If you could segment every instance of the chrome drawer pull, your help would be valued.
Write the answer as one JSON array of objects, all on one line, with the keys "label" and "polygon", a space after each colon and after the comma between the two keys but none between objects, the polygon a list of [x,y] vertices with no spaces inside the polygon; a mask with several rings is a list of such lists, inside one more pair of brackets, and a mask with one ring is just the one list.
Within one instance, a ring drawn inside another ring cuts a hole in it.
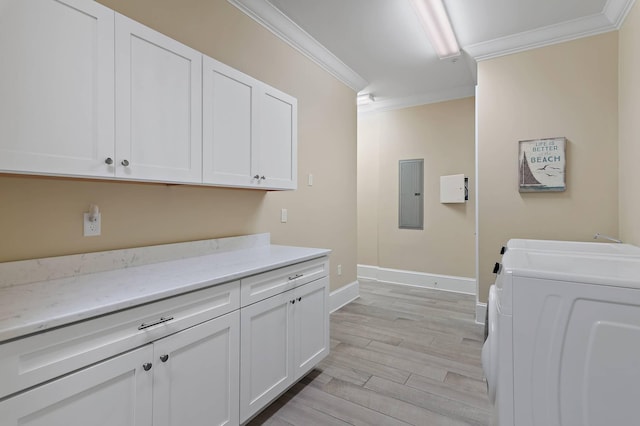
[{"label": "chrome drawer pull", "polygon": [[150,323],[145,323],[141,324],[138,328],[138,330],[142,330],[153,326],[173,320],[173,316],[169,317],[162,317],[157,321]]},{"label": "chrome drawer pull", "polygon": [[289,280],[294,280],[298,278],[300,278],[304,276],[304,274],[296,274],[296,275],[292,277],[288,277]]}]

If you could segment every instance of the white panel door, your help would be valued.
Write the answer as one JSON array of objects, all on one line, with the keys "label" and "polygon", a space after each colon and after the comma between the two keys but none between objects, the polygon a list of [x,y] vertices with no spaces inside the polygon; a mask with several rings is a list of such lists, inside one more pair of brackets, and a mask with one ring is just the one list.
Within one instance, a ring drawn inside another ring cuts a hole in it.
[{"label": "white panel door", "polygon": [[143,366],[152,360],[153,348],[148,345],[79,371],[4,400],[0,402],[0,423],[4,426],[128,426],[152,426],[152,407],[153,365],[147,372]]},{"label": "white panel door", "polygon": [[203,56],[203,182],[217,185],[253,187],[260,182],[256,169],[257,158],[254,154],[257,130],[256,123],[257,106],[260,83],[256,80],[211,58]]},{"label": "white panel door", "polygon": [[147,180],[200,183],[202,179],[201,172],[201,126],[202,96],[201,91],[202,55],[195,50],[121,15],[116,14],[115,36],[116,40],[116,177]]},{"label": "white panel door", "polygon": [[0,3],[0,156],[0,171],[66,175],[113,176],[113,167],[104,162],[114,156],[114,12],[96,2],[89,0],[5,0]]},{"label": "white panel door", "polygon": [[295,379],[299,378],[310,370],[321,360],[328,355],[330,349],[329,334],[328,289],[328,276],[294,289],[296,303],[292,305],[294,311],[295,345],[294,343]]},{"label": "white panel door", "polygon": [[240,330],[240,311],[235,311],[154,342],[154,426],[177,426],[239,425],[239,382]]},{"label": "white panel door", "polygon": [[260,181],[260,186],[269,189],[296,189],[297,185],[297,99],[268,86],[263,85],[264,90],[261,96],[259,124],[259,135],[260,139],[258,153],[258,170]]},{"label": "white panel door", "polygon": [[292,311],[289,307],[293,300],[293,291],[288,291],[241,309],[241,334],[240,421],[244,422],[290,386],[293,382],[292,342],[293,334]]}]

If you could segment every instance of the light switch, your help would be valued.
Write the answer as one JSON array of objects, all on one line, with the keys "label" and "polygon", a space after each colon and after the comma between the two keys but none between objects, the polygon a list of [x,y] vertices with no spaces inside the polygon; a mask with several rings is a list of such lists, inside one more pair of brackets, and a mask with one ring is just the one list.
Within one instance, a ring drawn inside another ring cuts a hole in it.
[{"label": "light switch", "polygon": [[308,186],[313,186],[313,174],[309,174],[308,177]]},{"label": "light switch", "polygon": [[286,223],[288,219],[288,214],[287,209],[283,208],[281,211],[281,223]]}]

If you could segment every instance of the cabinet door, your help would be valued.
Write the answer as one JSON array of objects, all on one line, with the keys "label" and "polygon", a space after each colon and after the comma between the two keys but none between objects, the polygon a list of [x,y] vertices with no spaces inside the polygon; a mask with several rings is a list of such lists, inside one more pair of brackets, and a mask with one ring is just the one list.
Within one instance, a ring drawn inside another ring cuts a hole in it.
[{"label": "cabinet door", "polygon": [[201,74],[201,53],[121,15],[116,14],[115,38],[116,52],[116,177],[135,179],[201,183]]},{"label": "cabinet door", "polygon": [[153,349],[148,345],[79,371],[4,400],[0,404],[0,421],[3,426],[83,426],[89,425],[102,426],[152,426],[152,398],[153,372],[144,370],[143,365],[152,360]]},{"label": "cabinet door", "polygon": [[295,375],[296,380],[308,372],[329,353],[330,345],[329,339],[328,284],[328,278],[325,277],[295,289],[295,299],[296,303],[292,305],[294,313],[295,343],[294,347]]},{"label": "cabinet door", "polygon": [[252,187],[259,183],[259,179],[253,178],[257,173],[255,164],[257,160],[254,154],[257,130],[256,121],[259,83],[254,79],[209,57],[203,56],[203,182],[220,185]]},{"label": "cabinet door", "polygon": [[293,326],[290,306],[293,299],[293,291],[288,291],[248,306],[241,309],[241,338],[240,419],[243,423],[290,386],[293,382],[293,368],[291,343],[293,335]]},{"label": "cabinet door", "polygon": [[263,84],[263,90],[261,97],[259,128],[260,145],[257,153],[258,157],[258,170],[261,180],[260,185],[267,189],[296,189],[297,185],[297,100],[286,94]]},{"label": "cabinet door", "polygon": [[198,325],[154,343],[154,426],[174,426],[237,425],[239,413],[239,353],[240,349],[239,334],[239,310]]},{"label": "cabinet door", "polygon": [[114,145],[114,12],[96,2],[88,0],[5,0],[0,7],[0,128],[0,171],[66,175],[113,176],[113,168],[105,163],[106,158],[113,157]]}]

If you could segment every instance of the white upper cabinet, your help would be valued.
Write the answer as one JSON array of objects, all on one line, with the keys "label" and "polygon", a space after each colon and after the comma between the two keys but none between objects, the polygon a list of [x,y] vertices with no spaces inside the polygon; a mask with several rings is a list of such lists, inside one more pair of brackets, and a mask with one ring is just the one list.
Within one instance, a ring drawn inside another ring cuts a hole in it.
[{"label": "white upper cabinet", "polygon": [[113,77],[114,59],[114,12],[96,2],[83,0],[3,0],[0,9],[0,164],[0,170],[7,172],[50,174],[58,175],[113,176],[113,168],[105,164],[105,159],[114,155],[114,81]]},{"label": "white upper cabinet", "polygon": [[202,103],[201,87],[202,57],[201,53],[132,20],[116,13],[115,37],[116,54],[116,154],[114,161],[117,177],[148,180],[195,183],[201,183],[201,109]]},{"label": "white upper cabinet", "polygon": [[252,178],[256,171],[252,154],[257,134],[255,123],[256,105],[258,101],[257,88],[260,82],[211,58],[203,56],[203,183],[251,187],[258,181]]},{"label": "white upper cabinet", "polygon": [[274,189],[295,189],[297,184],[297,103],[296,99],[211,58],[204,56],[203,67],[203,183],[225,186],[237,186],[249,188]]},{"label": "white upper cabinet", "polygon": [[259,130],[260,142],[257,152],[257,169],[262,186],[269,188],[286,189],[296,189],[297,185],[297,100],[290,96],[271,87],[264,85],[260,100]]},{"label": "white upper cabinet", "polygon": [[297,184],[297,103],[296,99],[91,0],[0,0],[0,156],[0,172],[125,179],[264,189],[295,189]]}]

